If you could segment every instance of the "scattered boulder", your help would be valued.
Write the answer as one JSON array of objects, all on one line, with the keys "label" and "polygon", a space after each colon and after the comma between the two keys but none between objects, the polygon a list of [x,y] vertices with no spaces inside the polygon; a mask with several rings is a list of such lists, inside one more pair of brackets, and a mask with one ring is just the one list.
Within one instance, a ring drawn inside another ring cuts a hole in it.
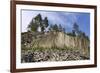
[{"label": "scattered boulder", "polygon": [[37,50],[39,49],[29,52],[29,51],[24,54],[23,54],[21,58],[22,58],[22,63],[25,62],[37,62],[50,61],[65,61],[78,60],[87,60],[90,58],[83,55],[77,50],[61,49],[56,49],[52,48],[54,49],[49,49]]}]

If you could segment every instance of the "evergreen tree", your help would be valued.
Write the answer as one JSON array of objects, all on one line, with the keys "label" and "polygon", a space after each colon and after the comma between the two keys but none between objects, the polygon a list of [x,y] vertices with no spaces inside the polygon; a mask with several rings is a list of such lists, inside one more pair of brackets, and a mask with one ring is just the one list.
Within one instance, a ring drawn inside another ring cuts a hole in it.
[{"label": "evergreen tree", "polygon": [[39,14],[33,19],[35,19],[35,23],[39,26],[43,25],[40,23],[42,23],[42,19],[41,14]]},{"label": "evergreen tree", "polygon": [[58,31],[59,29],[56,23],[53,28],[55,31]]},{"label": "evergreen tree", "polygon": [[48,18],[46,16],[44,20],[45,27],[48,27],[49,26],[48,22]]},{"label": "evergreen tree", "polygon": [[73,26],[73,30],[77,36],[78,34],[79,36],[79,27],[77,23],[75,22]]},{"label": "evergreen tree", "polygon": [[50,26],[49,30],[52,31],[59,31],[59,28],[57,24],[53,25],[50,25]]},{"label": "evergreen tree", "polygon": [[28,31],[37,31],[38,25],[37,25],[33,22],[33,18],[28,26]]},{"label": "evergreen tree", "polygon": [[47,28],[49,26],[48,22],[48,18],[46,16],[42,22],[42,23],[41,27],[43,33],[46,27]]},{"label": "evergreen tree", "polygon": [[72,30],[72,35],[75,36],[76,36],[75,31],[76,30]]},{"label": "evergreen tree", "polygon": [[29,31],[34,31],[35,33],[38,29],[38,27],[42,25],[41,22],[42,24],[42,19],[41,14],[39,14],[34,18],[33,18],[28,26]]},{"label": "evergreen tree", "polygon": [[60,23],[59,25],[59,31],[63,31],[64,32],[62,27]]}]

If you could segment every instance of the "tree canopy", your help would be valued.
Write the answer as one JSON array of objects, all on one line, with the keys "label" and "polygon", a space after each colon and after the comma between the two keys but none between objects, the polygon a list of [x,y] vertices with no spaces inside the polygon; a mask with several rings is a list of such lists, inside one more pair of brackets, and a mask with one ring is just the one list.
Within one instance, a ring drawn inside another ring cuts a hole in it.
[{"label": "tree canopy", "polygon": [[[41,32],[45,32],[46,28],[49,26],[48,31],[57,31],[55,32],[59,31],[57,32],[62,32],[66,33],[65,28],[64,26],[63,28],[61,24],[53,24],[49,25],[48,19],[48,17],[44,17],[44,20],[41,15],[42,14],[38,14],[37,16],[32,19],[28,26],[29,31],[39,32],[38,31],[39,27],[41,31]],[[72,32],[67,32],[68,35],[75,36],[84,37],[88,39],[89,39],[88,36],[86,36],[85,32],[81,31],[78,24],[76,23],[78,22],[74,22],[73,25]]]},{"label": "tree canopy", "polygon": [[28,27],[29,31],[34,31],[34,32],[38,31],[39,26],[41,28],[41,32],[44,32],[45,28],[49,26],[48,22],[48,18],[46,17],[43,19],[41,15],[42,14],[38,14],[37,16],[32,19]]}]

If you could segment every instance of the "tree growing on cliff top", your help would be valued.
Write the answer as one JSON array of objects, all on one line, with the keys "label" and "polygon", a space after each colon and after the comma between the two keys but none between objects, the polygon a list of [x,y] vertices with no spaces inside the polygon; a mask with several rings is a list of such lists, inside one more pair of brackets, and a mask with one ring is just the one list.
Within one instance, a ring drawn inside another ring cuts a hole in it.
[{"label": "tree growing on cliff top", "polygon": [[59,29],[58,25],[56,24],[52,25],[52,23],[49,28],[50,31],[56,31],[56,33]]},{"label": "tree growing on cliff top", "polygon": [[73,25],[73,30],[71,31],[73,31],[75,35],[79,35],[79,27],[77,23],[75,22]]},{"label": "tree growing on cliff top", "polygon": [[43,21],[42,19],[41,31],[44,32],[45,29],[49,26],[48,19],[46,16]]},{"label": "tree growing on cliff top", "polygon": [[31,21],[27,28],[28,28],[28,31],[37,31],[38,27],[38,26],[35,22],[34,23],[32,19]]},{"label": "tree growing on cliff top", "polygon": [[78,36],[82,38],[87,38],[85,39],[89,40],[89,37],[84,33],[86,32],[81,31],[79,28],[78,24],[75,22],[73,25],[72,35],[75,36],[77,35]]},{"label": "tree growing on cliff top", "polygon": [[46,16],[43,21],[41,14],[38,14],[37,16],[33,18],[28,26],[29,31],[34,31],[34,32],[38,31],[38,28],[40,28],[41,32],[44,32],[45,28],[47,28],[49,26],[48,22],[48,18]]},{"label": "tree growing on cliff top", "polygon": [[56,25],[58,24],[51,24],[49,28],[49,31],[53,31],[60,32],[65,32],[65,29],[60,25],[62,24]]}]

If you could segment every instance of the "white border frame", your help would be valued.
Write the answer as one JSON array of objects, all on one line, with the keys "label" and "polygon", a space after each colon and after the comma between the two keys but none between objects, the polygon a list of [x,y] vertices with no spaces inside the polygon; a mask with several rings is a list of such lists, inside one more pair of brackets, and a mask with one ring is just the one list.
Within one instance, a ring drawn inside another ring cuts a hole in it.
[{"label": "white border frame", "polygon": [[[48,67],[67,66],[81,65],[85,65],[94,64],[94,9],[79,8],[75,8],[65,7],[58,7],[44,6],[30,5],[31,6],[27,5],[18,5],[17,3],[16,8],[16,67],[17,69],[32,68]],[[80,60],[76,61],[68,61],[64,62],[66,61],[62,62],[44,62],[40,63],[42,62],[36,63],[21,63],[21,25],[20,21],[21,23],[21,18],[20,13],[21,9],[25,9],[38,10],[42,10],[57,11],[66,11],[70,12],[68,11],[73,12],[87,12],[85,13],[89,12],[90,14],[90,49],[91,47],[90,52],[90,60],[84,60],[78,61]]]}]

